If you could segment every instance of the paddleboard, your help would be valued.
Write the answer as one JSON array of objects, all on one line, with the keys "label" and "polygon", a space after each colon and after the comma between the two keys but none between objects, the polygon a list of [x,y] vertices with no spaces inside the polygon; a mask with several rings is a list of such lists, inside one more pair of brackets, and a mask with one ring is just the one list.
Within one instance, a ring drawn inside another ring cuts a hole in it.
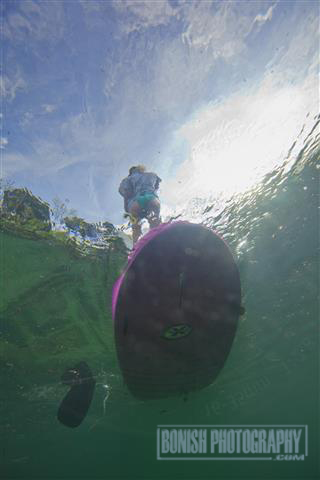
[{"label": "paddleboard", "polygon": [[115,284],[113,291],[113,315],[116,347],[119,364],[126,384],[133,395],[141,399],[151,399],[183,394],[204,388],[213,382],[223,367],[231,348],[236,331],[239,316],[242,310],[241,303],[241,289],[239,271],[228,246],[218,235],[208,228],[200,225],[180,221],[162,225],[150,231],[137,245],[123,273]]}]

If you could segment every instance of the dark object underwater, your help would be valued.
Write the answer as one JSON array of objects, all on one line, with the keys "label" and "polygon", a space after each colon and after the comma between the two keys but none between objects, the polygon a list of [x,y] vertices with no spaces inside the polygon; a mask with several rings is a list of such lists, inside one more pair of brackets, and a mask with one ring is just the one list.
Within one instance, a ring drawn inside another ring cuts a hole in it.
[{"label": "dark object underwater", "polygon": [[64,425],[71,428],[74,428],[80,425],[84,419],[89,409],[93,396],[95,385],[95,381],[91,371],[86,362],[81,362],[71,368],[68,368],[64,373],[61,378],[63,384],[71,386],[71,388],[62,401],[58,410],[57,419]]}]

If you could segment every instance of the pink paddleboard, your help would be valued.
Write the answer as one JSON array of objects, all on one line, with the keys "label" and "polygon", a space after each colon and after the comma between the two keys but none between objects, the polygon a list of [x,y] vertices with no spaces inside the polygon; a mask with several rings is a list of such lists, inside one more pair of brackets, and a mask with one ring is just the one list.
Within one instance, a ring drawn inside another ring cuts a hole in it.
[{"label": "pink paddleboard", "polygon": [[212,383],[222,368],[230,351],[235,334],[241,309],[241,290],[239,272],[229,248],[221,238],[208,228],[187,222],[177,222],[163,225],[153,230],[140,241],[130,259],[123,273],[114,286],[113,297],[113,313],[117,354],[124,379],[131,393],[141,399],[156,398],[181,394],[200,389]]}]

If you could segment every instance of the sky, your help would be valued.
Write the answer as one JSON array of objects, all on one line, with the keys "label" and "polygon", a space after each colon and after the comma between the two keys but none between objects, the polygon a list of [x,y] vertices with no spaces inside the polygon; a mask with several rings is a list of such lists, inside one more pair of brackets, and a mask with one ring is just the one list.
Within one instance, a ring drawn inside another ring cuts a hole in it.
[{"label": "sky", "polygon": [[116,224],[123,223],[123,202],[117,187],[132,165],[144,164],[162,178],[160,196],[163,216],[178,212],[195,199],[222,198],[248,190],[283,161],[302,128],[312,128],[319,106],[319,3],[315,1],[195,1],[173,0],[142,1],[124,0],[109,1],[81,0],[57,1],[1,0],[1,108],[0,177],[20,187],[26,187],[49,203],[56,197],[69,200],[69,205],[88,221],[110,221]]}]

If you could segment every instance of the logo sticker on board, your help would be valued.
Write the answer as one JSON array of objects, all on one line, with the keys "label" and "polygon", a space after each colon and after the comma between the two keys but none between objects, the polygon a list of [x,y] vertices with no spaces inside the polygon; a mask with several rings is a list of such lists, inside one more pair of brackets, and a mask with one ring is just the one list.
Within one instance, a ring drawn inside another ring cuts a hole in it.
[{"label": "logo sticker on board", "polygon": [[165,329],[161,336],[166,339],[171,340],[176,340],[187,336],[191,333],[192,329],[192,327],[186,324],[181,324],[177,325],[174,325]]}]

